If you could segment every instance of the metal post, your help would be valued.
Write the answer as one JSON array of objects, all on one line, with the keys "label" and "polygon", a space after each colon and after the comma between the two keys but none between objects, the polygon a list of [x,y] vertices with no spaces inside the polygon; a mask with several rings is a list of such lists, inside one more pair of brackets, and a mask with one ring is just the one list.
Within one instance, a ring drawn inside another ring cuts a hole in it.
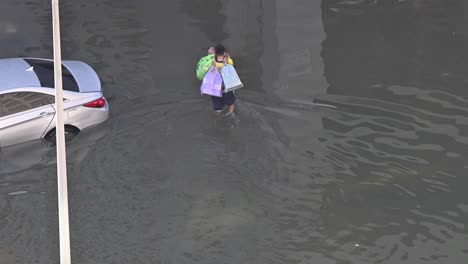
[{"label": "metal post", "polygon": [[55,93],[56,127],[57,169],[58,201],[59,225],[60,258],[60,264],[71,264],[70,240],[69,223],[68,201],[67,180],[66,155],[65,148],[64,120],[62,86],[62,70],[60,37],[59,6],[59,0],[52,0],[53,35],[54,47],[54,71]]}]

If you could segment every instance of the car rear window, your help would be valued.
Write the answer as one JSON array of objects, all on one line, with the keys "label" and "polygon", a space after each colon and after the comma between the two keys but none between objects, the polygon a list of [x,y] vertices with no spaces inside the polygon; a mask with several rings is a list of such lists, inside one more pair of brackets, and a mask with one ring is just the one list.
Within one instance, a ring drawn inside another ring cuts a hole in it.
[{"label": "car rear window", "polygon": [[[55,88],[54,79],[54,65],[53,61],[40,60],[36,59],[24,59],[33,69],[37,76],[40,82],[42,87]],[[70,91],[79,92],[79,88],[77,83],[72,74],[68,70],[67,68],[62,65],[62,75],[63,89]]]}]

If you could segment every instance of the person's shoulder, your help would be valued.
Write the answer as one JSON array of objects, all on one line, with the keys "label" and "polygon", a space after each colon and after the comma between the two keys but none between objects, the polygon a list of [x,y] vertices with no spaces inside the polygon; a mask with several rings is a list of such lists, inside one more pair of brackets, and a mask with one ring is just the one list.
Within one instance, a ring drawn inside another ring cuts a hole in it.
[{"label": "person's shoulder", "polygon": [[228,59],[228,63],[231,65],[234,65],[234,62],[230,56]]}]

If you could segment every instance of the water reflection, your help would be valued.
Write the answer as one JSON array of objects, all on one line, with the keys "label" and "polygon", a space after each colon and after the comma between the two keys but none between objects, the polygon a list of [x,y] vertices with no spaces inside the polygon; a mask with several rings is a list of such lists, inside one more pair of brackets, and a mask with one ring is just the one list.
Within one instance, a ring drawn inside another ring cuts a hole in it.
[{"label": "water reflection", "polygon": [[[18,1],[7,0],[2,2],[2,17],[0,20],[0,39],[2,42],[2,47],[0,50],[0,57],[20,57],[25,56],[50,58],[52,54],[52,45],[44,39],[51,37],[50,32],[52,26],[50,20],[49,13],[38,12],[37,10],[51,11],[48,3],[33,2],[29,3]],[[35,21],[35,23],[30,23],[30,21]]]},{"label": "water reflection", "polygon": [[17,29],[15,25],[7,22],[0,22],[0,33],[3,34],[11,34],[17,32]]},{"label": "water reflection", "polygon": [[[466,86],[466,60],[459,59],[467,56],[466,40],[460,36],[468,32],[462,10],[467,11],[464,1],[359,1],[322,1],[323,24],[327,37],[323,44],[322,56],[325,64],[325,76],[329,82],[328,95],[321,98],[338,106],[337,114],[323,119],[323,125],[331,134],[322,139],[329,151],[328,158],[335,166],[335,173],[342,182],[327,191],[323,207],[323,231],[329,238],[327,245],[335,250],[334,258],[343,260],[352,258],[359,262],[369,260],[394,262],[405,261],[418,263],[461,262],[466,256],[462,246],[455,241],[468,240],[464,227],[468,215],[458,206],[466,204],[460,183],[466,184],[465,174],[467,169],[462,157],[468,154],[466,91],[461,87]],[[354,245],[357,240],[361,246],[358,251]]]},{"label": "water reflection", "polygon": [[[186,1],[180,1],[179,4],[180,10],[188,15],[192,19],[190,23],[194,25],[202,31],[207,37],[209,42],[206,46],[213,45],[216,43],[220,43],[227,38],[227,34],[223,28],[226,16],[220,13],[222,6],[222,1],[218,0],[198,0],[190,1],[184,0]],[[206,53],[207,49],[202,51]]]},{"label": "water reflection", "polygon": [[[5,175],[13,175],[22,171],[32,170],[36,167],[42,168],[56,165],[56,149],[53,144],[40,140],[36,140],[4,148],[1,149],[0,168],[0,176]],[[86,158],[89,153],[99,147],[99,141],[103,139],[106,135],[106,129],[102,127],[96,127],[83,131],[75,138],[72,141],[67,143],[67,163],[72,166],[77,165]]]}]

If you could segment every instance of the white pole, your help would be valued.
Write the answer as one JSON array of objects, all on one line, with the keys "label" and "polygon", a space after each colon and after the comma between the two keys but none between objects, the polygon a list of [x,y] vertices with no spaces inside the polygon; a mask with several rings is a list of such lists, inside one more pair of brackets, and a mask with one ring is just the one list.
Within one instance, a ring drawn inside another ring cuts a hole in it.
[{"label": "white pole", "polygon": [[56,137],[57,159],[57,169],[58,201],[59,225],[60,257],[60,264],[71,264],[70,240],[69,223],[68,201],[67,180],[66,155],[65,148],[64,120],[62,86],[62,70],[60,36],[59,7],[59,0],[52,0],[53,35],[54,47],[55,96],[56,114]]}]

